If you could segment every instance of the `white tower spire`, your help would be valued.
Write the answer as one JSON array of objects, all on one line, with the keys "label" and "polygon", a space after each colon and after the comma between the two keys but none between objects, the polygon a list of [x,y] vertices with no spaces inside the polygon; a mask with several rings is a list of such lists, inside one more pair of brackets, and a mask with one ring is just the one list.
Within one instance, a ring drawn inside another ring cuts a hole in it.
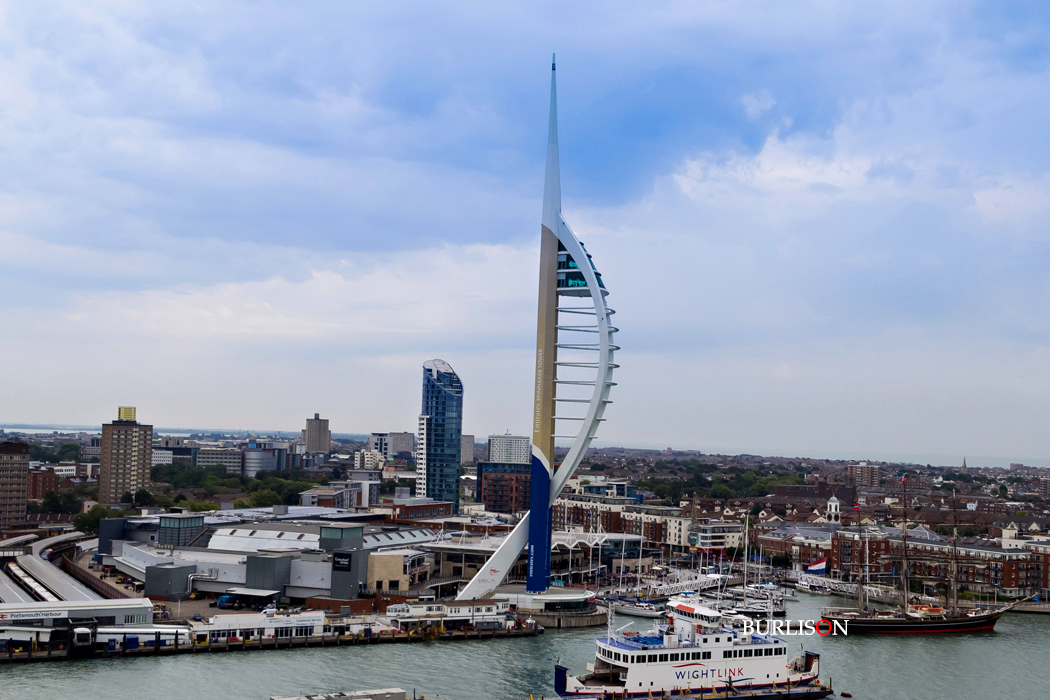
[{"label": "white tower spire", "polygon": [[[615,351],[620,349],[611,342],[617,329],[609,322],[614,311],[606,306],[606,288],[592,259],[562,217],[558,138],[555,64],[552,57],[551,94],[541,232],[536,365],[530,509],[481,570],[457,596],[458,600],[476,599],[491,594],[514,565],[523,548],[528,546],[526,591],[534,593],[546,590],[550,582],[551,506],[580,463],[597,430],[609,400]],[[572,439],[572,445],[555,473],[555,438]],[[557,425],[576,428],[575,434],[557,434]],[[558,337],[561,333],[568,334],[567,343]],[[575,300],[590,298],[590,304]],[[564,397],[556,387],[567,390]]]},{"label": "white tower spire", "polygon": [[557,99],[556,88],[556,65],[552,54],[552,65],[547,152],[542,215],[541,223],[550,232],[557,235],[559,228],[558,220],[561,213],[561,196],[558,133]]}]

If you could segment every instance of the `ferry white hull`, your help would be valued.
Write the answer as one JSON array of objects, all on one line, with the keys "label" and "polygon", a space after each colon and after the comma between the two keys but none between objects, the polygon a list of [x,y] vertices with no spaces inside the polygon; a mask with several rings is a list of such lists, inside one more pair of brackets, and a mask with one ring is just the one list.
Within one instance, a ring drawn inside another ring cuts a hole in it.
[{"label": "ferry white hull", "polygon": [[734,629],[719,611],[697,605],[691,600],[679,599],[669,602],[664,614],[671,619],[644,633],[621,633],[625,626],[596,640],[596,655],[593,663],[588,664],[586,674],[570,676],[566,667],[556,666],[555,689],[560,697],[602,699],[666,697],[713,697],[727,692],[741,698],[769,698],[789,696],[795,698],[821,698],[831,693],[819,680],[819,654],[803,651],[792,659],[785,640],[771,635]]},{"label": "ferry white hull", "polygon": [[[669,664],[664,668],[654,668],[649,674],[631,674],[624,683],[604,682],[593,674],[570,676],[565,672],[564,687],[560,687],[558,674],[564,667],[556,669],[556,689],[562,698],[591,698],[608,700],[612,698],[645,698],[665,696],[669,697],[712,696],[716,693],[723,694],[729,687],[731,694],[738,692],[746,698],[749,693],[764,692],[771,696],[805,688],[824,690],[819,681],[819,664],[814,663],[811,673],[786,675],[781,658],[777,658],[775,666],[757,668],[728,663],[711,665],[695,662]],[[778,670],[781,680],[774,680]]]}]

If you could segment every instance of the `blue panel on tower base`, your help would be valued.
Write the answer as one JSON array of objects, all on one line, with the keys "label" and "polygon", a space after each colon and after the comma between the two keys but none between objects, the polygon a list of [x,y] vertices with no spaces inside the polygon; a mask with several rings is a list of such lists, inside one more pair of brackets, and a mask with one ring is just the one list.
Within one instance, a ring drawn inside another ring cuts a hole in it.
[{"label": "blue panel on tower base", "polygon": [[551,566],[552,510],[549,500],[551,474],[538,457],[534,454],[532,458],[530,492],[530,505],[529,538],[527,548],[527,572],[526,591],[530,593],[542,593],[550,587]]}]

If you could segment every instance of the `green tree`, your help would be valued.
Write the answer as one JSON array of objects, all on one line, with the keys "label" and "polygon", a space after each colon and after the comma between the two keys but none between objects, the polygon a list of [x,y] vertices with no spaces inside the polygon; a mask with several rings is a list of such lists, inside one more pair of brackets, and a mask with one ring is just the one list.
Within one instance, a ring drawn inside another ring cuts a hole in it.
[{"label": "green tree", "polygon": [[250,502],[252,507],[267,507],[280,504],[284,502],[280,494],[275,491],[268,489],[255,491],[251,496]]},{"label": "green tree", "polygon": [[58,457],[60,461],[75,461],[79,459],[80,451],[80,445],[76,443],[65,443],[58,448]]},{"label": "green tree", "polygon": [[735,494],[730,488],[723,483],[720,483],[713,486],[710,493],[711,497],[723,499],[733,498]]},{"label": "green tree", "polygon": [[113,517],[113,513],[107,508],[100,504],[95,504],[88,512],[79,514],[75,516],[73,521],[74,527],[78,530],[86,532],[94,532],[98,530],[100,519]]},{"label": "green tree", "polygon": [[48,447],[38,443],[29,443],[29,457],[31,461],[38,461],[46,463],[55,463],[59,461],[57,452]]},{"label": "green tree", "polygon": [[191,512],[200,512],[216,510],[220,507],[218,503],[207,501],[198,501],[190,499],[187,499],[178,504],[182,507],[187,509]]},{"label": "green tree", "polygon": [[120,502],[126,504],[134,504],[134,495],[130,491],[125,493],[120,497]]},{"label": "green tree", "polygon": [[41,503],[41,513],[63,513],[61,500],[59,494],[53,491],[47,491],[44,496]]},{"label": "green tree", "polygon": [[136,506],[148,507],[154,505],[155,500],[152,494],[147,489],[138,489],[133,496],[133,501]]}]

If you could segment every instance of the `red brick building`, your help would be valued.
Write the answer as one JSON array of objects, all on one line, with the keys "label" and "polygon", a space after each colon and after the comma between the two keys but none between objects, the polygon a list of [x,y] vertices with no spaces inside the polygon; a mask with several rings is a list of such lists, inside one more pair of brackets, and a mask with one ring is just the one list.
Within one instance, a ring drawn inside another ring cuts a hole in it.
[{"label": "red brick building", "polygon": [[46,493],[52,491],[59,494],[62,478],[58,475],[50,468],[38,468],[29,470],[28,477],[28,498],[31,500],[39,500],[43,499]]},{"label": "red brick building", "polygon": [[[954,557],[958,568],[960,589],[984,593],[996,591],[1017,596],[1046,586],[1045,560],[1041,561],[1036,553],[1027,549],[1005,548],[962,541],[954,549],[949,539],[941,537],[920,527],[910,531],[907,541],[908,570],[912,576],[948,579]],[[903,540],[896,529],[877,531],[869,528],[867,538],[860,537],[857,528],[845,528],[834,535],[828,565],[828,575],[835,578],[852,579],[863,572],[866,546],[869,571],[873,573],[892,573],[903,559]],[[889,561],[878,562],[883,555]],[[1050,543],[1045,549],[1050,556]]]},{"label": "red brick building", "polygon": [[531,465],[494,463],[482,462],[477,465],[477,483],[475,495],[476,502],[483,503],[488,511],[511,514],[529,510],[529,502],[531,482]]},{"label": "red brick building", "polygon": [[891,545],[887,534],[869,529],[864,537],[857,528],[845,528],[832,535],[827,565],[827,576],[851,580],[863,575],[866,565],[869,575],[893,572],[893,562],[880,562],[880,557],[890,555]]},{"label": "red brick building", "polygon": [[1031,588],[1038,587],[1044,592],[1044,600],[1046,595],[1050,595],[1050,541],[1044,540],[1025,542],[1022,546],[1030,552],[1029,569],[1029,580]]},{"label": "red brick building", "polygon": [[422,520],[426,519],[453,516],[453,503],[444,501],[435,501],[428,499],[406,499],[401,502],[396,499],[384,499],[382,506],[392,508],[392,520]]}]

